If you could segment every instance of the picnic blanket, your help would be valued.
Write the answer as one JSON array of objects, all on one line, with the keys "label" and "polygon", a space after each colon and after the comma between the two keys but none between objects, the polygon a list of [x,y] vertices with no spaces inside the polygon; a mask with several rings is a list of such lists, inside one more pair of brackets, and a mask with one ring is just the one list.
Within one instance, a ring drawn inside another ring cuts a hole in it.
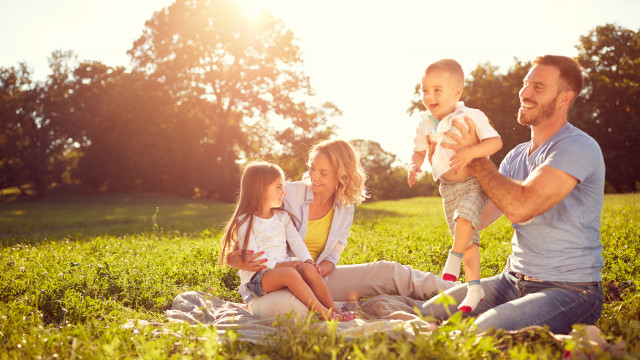
[{"label": "picnic blanket", "polygon": [[[201,324],[213,325],[220,336],[224,336],[227,330],[231,329],[240,335],[240,340],[256,343],[262,341],[269,335],[275,334],[285,322],[277,322],[278,318],[258,318],[248,312],[246,304],[226,301],[204,292],[190,291],[179,295],[174,299],[171,309],[166,311],[165,316],[169,321],[182,322],[194,325]],[[345,310],[358,312],[360,319],[338,323],[336,332],[344,336],[353,336],[368,335],[381,332],[387,333],[393,340],[403,335],[413,337],[416,331],[430,331],[434,329],[434,325],[422,319],[414,313],[414,307],[421,305],[422,301],[414,300],[408,297],[387,295],[381,295],[370,299],[357,302],[350,302],[341,304]],[[140,320],[130,320],[124,327],[133,329],[145,326],[163,327],[163,323],[156,323]],[[326,332],[328,324],[323,321],[314,321],[308,325],[312,328]],[[306,321],[307,319],[294,319],[292,321]],[[282,316],[281,320],[287,319],[287,316]]]},{"label": "picnic blanket", "polygon": [[[205,324],[215,326],[218,334],[222,339],[230,328],[240,335],[239,340],[257,343],[264,341],[267,336],[275,334],[288,322],[274,318],[258,318],[248,312],[246,304],[225,301],[205,292],[190,291],[178,295],[174,300],[171,307],[165,314],[168,320],[174,322],[182,322],[194,325]],[[336,332],[346,337],[386,333],[392,340],[402,336],[415,337],[416,332],[434,331],[435,326],[415,314],[414,307],[418,307],[424,302],[406,297],[393,295],[380,295],[369,299],[341,304],[345,310],[358,312],[361,318],[347,322],[341,322],[337,324]],[[588,326],[583,339],[591,344],[615,355],[620,355],[625,345],[623,341],[613,345],[607,343],[596,326]],[[131,320],[122,327],[135,330],[145,326],[153,326],[158,328],[157,335],[168,332],[161,330],[163,323],[140,320]],[[504,335],[514,337],[527,336],[530,330],[542,329],[539,327],[531,327],[515,331],[507,331]],[[307,326],[325,332],[329,323],[322,321],[312,321]],[[546,330],[559,345],[572,337],[573,333],[569,335],[552,334]],[[579,354],[565,354],[566,357],[580,358]],[[292,321],[306,321],[307,319],[294,319]]]},{"label": "picnic blanket", "polygon": [[[248,312],[246,304],[235,303],[219,299],[207,293],[194,291],[190,291],[179,295],[174,299],[171,309],[166,311],[166,317],[171,321],[181,321],[193,324],[210,324],[215,326],[221,336],[228,329],[232,329],[241,335],[241,339],[251,342],[256,343],[264,339],[266,335],[273,334],[278,331],[278,327],[273,325],[277,318],[258,318]],[[406,297],[385,295],[381,295],[368,300],[364,300],[357,303],[351,302],[343,304],[345,310],[357,311],[362,318],[351,321],[338,323],[337,332],[346,336],[365,335],[378,332],[387,332],[394,338],[402,334],[410,336],[415,335],[414,328],[426,330],[433,329],[433,325],[421,319],[414,313],[414,306],[419,306],[422,302]],[[327,327],[327,322],[311,322],[310,327],[323,329]],[[307,319],[298,319],[299,322]]]}]

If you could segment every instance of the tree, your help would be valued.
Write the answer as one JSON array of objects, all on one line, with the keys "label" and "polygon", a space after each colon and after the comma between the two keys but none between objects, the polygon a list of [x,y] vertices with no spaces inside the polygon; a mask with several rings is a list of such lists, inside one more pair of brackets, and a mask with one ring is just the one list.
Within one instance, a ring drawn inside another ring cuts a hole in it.
[{"label": "tree", "polygon": [[37,89],[31,78],[29,70],[25,64],[20,64],[18,68],[13,67],[0,69],[0,152],[2,156],[0,160],[0,188],[17,186],[24,196],[27,192],[24,188],[30,181],[22,154],[26,141],[24,133],[26,131],[22,124],[31,122],[28,114],[35,112],[30,108],[35,105],[37,94]]},{"label": "tree", "polygon": [[519,144],[530,140],[530,128],[519,124],[517,120],[517,113],[520,105],[519,92],[523,81],[531,65],[515,59],[515,63],[504,75],[497,72],[498,68],[488,63],[478,65],[470,74],[471,78],[467,80],[462,98],[467,106],[481,110],[487,115],[492,125],[500,135],[503,142],[503,148],[491,157],[493,161],[499,164],[509,151]]},{"label": "tree", "polygon": [[437,194],[437,187],[429,175],[420,180],[410,189],[407,183],[407,171],[405,167],[398,165],[397,160],[395,155],[384,150],[379,143],[371,140],[356,139],[350,141],[359,152],[361,156],[361,162],[368,176],[367,183],[367,187],[372,201],[406,198],[416,196],[428,196]]},{"label": "tree", "polygon": [[24,185],[31,185],[38,196],[44,196],[46,191],[51,184],[60,180],[61,174],[66,170],[64,152],[70,143],[69,128],[66,119],[67,111],[64,104],[71,91],[68,82],[69,65],[76,59],[71,52],[55,51],[49,59],[51,73],[46,81],[42,82],[33,81],[26,64],[20,64],[18,68],[0,69],[0,113],[0,147],[3,155],[0,161],[0,183],[1,187],[17,186],[24,193]]},{"label": "tree", "polygon": [[210,151],[209,156],[220,162],[216,172],[220,184],[214,189],[222,199],[231,200],[238,183],[239,171],[236,163],[242,150],[251,148],[243,133],[250,119],[271,114],[289,119],[306,118],[309,109],[300,98],[311,94],[308,78],[301,72],[302,64],[298,47],[294,44],[292,32],[286,28],[283,22],[264,12],[256,19],[250,18],[238,2],[230,0],[177,0],[174,4],[156,13],[147,23],[142,35],[129,52],[136,70],[147,73],[151,78],[163,84],[178,104],[188,103],[197,108],[200,114],[203,124],[199,142]]},{"label": "tree", "polygon": [[318,141],[330,138],[335,133],[334,126],[329,123],[329,117],[337,116],[342,113],[334,104],[327,102],[318,109],[310,108],[309,111],[301,115],[294,123],[294,125],[276,133],[275,138],[278,143],[284,145],[282,150],[274,158],[275,162],[280,165],[288,176],[295,180],[299,180],[307,168],[306,164],[308,151]]},{"label": "tree", "polygon": [[591,135],[600,144],[606,164],[606,181],[618,192],[636,191],[640,175],[640,165],[636,157],[640,152],[640,112],[638,108],[640,101],[640,31],[634,31],[612,24],[597,27],[581,38],[577,47],[579,54],[578,60],[585,69],[586,78],[583,96],[578,98],[576,105],[576,114],[580,121],[576,124]]},{"label": "tree", "polygon": [[[197,138],[189,127],[177,127],[181,115],[172,99],[159,83],[145,78],[142,73],[128,73],[122,67],[112,68],[98,62],[84,62],[76,69],[73,91],[69,104],[72,110],[71,120],[75,128],[75,141],[81,145],[82,153],[75,175],[85,184],[108,191],[157,191],[180,192],[194,187],[193,177],[201,172],[191,172],[193,162],[201,159],[193,153],[194,143],[188,140]],[[185,126],[196,122],[184,121]]]}]

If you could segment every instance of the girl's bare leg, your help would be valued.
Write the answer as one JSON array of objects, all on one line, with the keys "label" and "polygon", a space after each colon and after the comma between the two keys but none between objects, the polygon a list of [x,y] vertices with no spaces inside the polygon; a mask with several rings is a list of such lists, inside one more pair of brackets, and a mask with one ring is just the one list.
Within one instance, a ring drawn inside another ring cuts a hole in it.
[{"label": "girl's bare leg", "polygon": [[300,274],[304,280],[309,286],[312,290],[316,297],[320,302],[324,306],[329,309],[336,311],[336,307],[334,302],[324,280],[313,265],[308,263],[304,263],[299,266],[296,269]]},{"label": "girl's bare leg", "polygon": [[267,293],[286,288],[312,311],[317,312],[325,319],[333,319],[335,316],[332,310],[323,305],[318,299],[309,285],[304,280],[300,274],[295,268],[289,267],[283,267],[269,270],[264,273],[262,280],[262,288]]}]

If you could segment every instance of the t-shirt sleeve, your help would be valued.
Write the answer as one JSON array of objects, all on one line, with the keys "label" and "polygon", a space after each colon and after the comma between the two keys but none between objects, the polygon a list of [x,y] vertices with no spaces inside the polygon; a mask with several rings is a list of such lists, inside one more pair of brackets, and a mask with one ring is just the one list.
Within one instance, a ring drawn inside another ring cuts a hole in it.
[{"label": "t-shirt sleeve", "polygon": [[509,165],[516,149],[514,148],[505,156],[500,164],[499,169],[499,173],[507,177],[512,178],[513,178],[509,171]]},{"label": "t-shirt sleeve", "polygon": [[584,136],[572,136],[557,141],[550,150],[550,152],[545,160],[541,165],[549,166],[560,170],[567,173],[582,182],[593,172],[600,161],[595,161],[602,157],[601,151],[597,143],[593,140]]}]

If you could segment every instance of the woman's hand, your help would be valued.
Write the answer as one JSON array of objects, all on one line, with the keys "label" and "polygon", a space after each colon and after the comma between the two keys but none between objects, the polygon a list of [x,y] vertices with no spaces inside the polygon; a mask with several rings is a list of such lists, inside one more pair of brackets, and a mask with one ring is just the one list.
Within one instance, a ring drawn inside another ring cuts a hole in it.
[{"label": "woman's hand", "polygon": [[307,260],[304,262],[313,265],[318,273],[318,274],[322,275],[323,271],[323,269],[315,262],[311,259]]},{"label": "woman's hand", "polygon": [[264,254],[263,250],[262,252],[255,253],[251,250],[247,250],[244,259],[243,259],[241,250],[236,250],[227,254],[226,261],[228,265],[234,268],[239,270],[243,270],[255,272],[264,270],[266,267],[264,263],[268,261],[267,259],[257,259]]},{"label": "woman's hand", "polygon": [[332,262],[325,260],[324,260],[318,265],[321,270],[322,270],[321,274],[325,277],[329,275],[335,268],[335,266]]},{"label": "woman's hand", "polygon": [[277,268],[288,267],[297,268],[300,264],[301,266],[302,262],[298,260],[294,260],[296,261],[289,261],[277,263],[274,267]]}]

